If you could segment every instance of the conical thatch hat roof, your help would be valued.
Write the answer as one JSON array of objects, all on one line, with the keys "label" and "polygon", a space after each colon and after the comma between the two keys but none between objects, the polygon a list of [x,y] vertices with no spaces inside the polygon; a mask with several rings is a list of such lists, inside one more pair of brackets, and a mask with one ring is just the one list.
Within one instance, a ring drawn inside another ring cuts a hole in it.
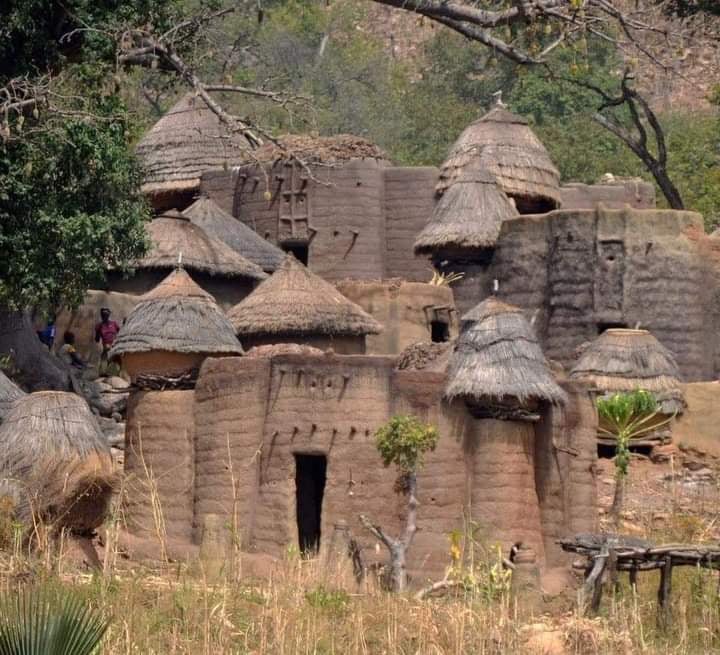
[{"label": "conical thatch hat roof", "polygon": [[502,221],[517,216],[517,211],[503,191],[498,187],[492,175],[486,171],[478,170],[464,173],[448,187],[436,204],[430,219],[415,241],[414,247],[416,254],[426,253],[443,248],[485,248],[494,246],[500,233]]},{"label": "conical thatch hat roof", "polygon": [[441,167],[440,180],[436,188],[439,193],[444,193],[462,173],[482,169],[487,170],[494,175],[500,188],[509,196],[547,201],[553,206],[558,206],[560,202],[559,182],[560,178],[559,172],[552,162],[546,149],[530,128],[526,120],[508,111],[499,104],[478,120],[469,125],[461,134],[453,146],[448,157]]},{"label": "conical thatch hat roof", "polygon": [[240,337],[252,335],[312,335],[355,336],[378,333],[383,327],[359,306],[346,298],[333,286],[303,266],[292,254],[288,254],[276,272],[267,280],[261,283],[250,295],[229,311],[228,315]]},{"label": "conical thatch hat roof", "polygon": [[227,277],[243,277],[259,280],[268,277],[258,265],[246,259],[220,240],[209,235],[201,228],[193,224],[189,218],[176,211],[164,213],[147,225],[147,229],[152,245],[149,253],[135,264],[135,269],[155,268],[174,269],[181,254],[182,265],[190,270]]},{"label": "conical thatch hat roof", "polygon": [[519,308],[508,305],[491,296],[462,317],[463,325],[448,367],[445,397],[451,399],[459,397],[470,401],[495,400],[501,401],[516,400],[522,403],[532,401],[565,402],[566,396],[553,377],[533,329]]},{"label": "conical thatch hat roof", "polygon": [[220,169],[239,164],[247,159],[248,145],[241,136],[230,133],[226,127],[208,107],[203,99],[193,93],[188,93],[171,108],[149,131],[137,145],[136,152],[144,169],[143,192],[149,194],[177,191],[189,191],[199,188],[201,175],[206,171]]},{"label": "conical thatch hat roof", "polygon": [[182,213],[189,217],[192,223],[205,231],[208,235],[221,241],[243,257],[256,264],[266,272],[273,272],[281,263],[284,257],[284,252],[263,238],[242,222],[220,208],[217,204],[207,197],[201,197]]},{"label": "conical thatch hat roof", "polygon": [[183,269],[177,268],[154,289],[144,295],[129,315],[121,328],[110,354],[114,357],[126,354],[154,351],[209,354],[242,354],[242,348],[236,337],[232,324],[217,306],[212,296],[199,287]]},{"label": "conical thatch hat roof", "polygon": [[93,414],[85,400],[77,395],[65,392],[45,391],[30,394],[17,401],[0,426],[0,495],[6,493],[15,499],[17,516],[29,524],[33,510],[49,520],[58,521],[61,525],[81,530],[96,527],[101,523],[111,498],[114,479],[109,448]]},{"label": "conical thatch hat roof", "polygon": [[631,391],[641,389],[651,392],[680,392],[680,373],[673,354],[666,348],[647,330],[615,329],[608,329],[586,347],[570,374],[571,378],[583,381],[598,390],[606,392]]},{"label": "conical thatch hat roof", "polygon": [[0,370],[0,421],[1,421],[17,400],[27,395],[11,380]]}]

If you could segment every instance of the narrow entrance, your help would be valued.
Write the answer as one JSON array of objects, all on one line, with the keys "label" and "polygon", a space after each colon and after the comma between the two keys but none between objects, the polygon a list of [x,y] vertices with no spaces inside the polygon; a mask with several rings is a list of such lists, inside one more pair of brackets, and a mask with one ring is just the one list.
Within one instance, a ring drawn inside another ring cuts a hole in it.
[{"label": "narrow entrance", "polygon": [[292,253],[299,262],[300,262],[307,267],[309,255],[309,248],[307,243],[301,242],[286,242],[281,246],[284,251]]},{"label": "narrow entrance", "polygon": [[447,323],[443,321],[433,320],[435,321],[431,321],[431,341],[435,343],[444,342],[448,341],[449,337],[449,327]]},{"label": "narrow entrance", "polygon": [[327,459],[322,455],[305,455],[295,454],[296,466],[296,513],[300,551],[304,554],[311,555],[320,548],[322,504],[326,481]]}]

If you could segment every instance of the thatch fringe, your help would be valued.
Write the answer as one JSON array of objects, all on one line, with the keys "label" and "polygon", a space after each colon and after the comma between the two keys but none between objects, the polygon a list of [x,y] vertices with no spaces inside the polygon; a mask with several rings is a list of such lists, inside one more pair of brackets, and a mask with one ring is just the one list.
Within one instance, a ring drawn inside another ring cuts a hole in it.
[{"label": "thatch fringe", "polygon": [[232,324],[218,307],[211,295],[199,287],[182,268],[177,268],[154,289],[144,295],[127,318],[120,331],[110,354],[114,358],[125,354],[155,351],[186,353],[226,354],[242,354],[242,348],[236,337]]},{"label": "thatch fringe", "polygon": [[339,164],[355,159],[369,158],[379,160],[386,160],[387,156],[379,147],[364,138],[353,135],[343,134],[328,136],[318,136],[288,134],[279,136],[274,143],[268,142],[253,152],[251,157],[247,157],[246,164],[254,163],[273,164],[280,161],[290,161],[298,158],[307,164],[319,163],[328,165]]},{"label": "thatch fringe", "polygon": [[1,371],[0,372],[0,422],[13,406],[15,402],[26,395],[20,388]]},{"label": "thatch fringe", "polygon": [[448,157],[441,167],[440,179],[436,188],[438,193],[443,193],[464,173],[486,170],[494,175],[500,188],[511,197],[539,199],[549,202],[553,208],[559,206],[561,200],[559,191],[560,177],[559,172],[552,162],[546,149],[530,128],[525,120],[501,107],[495,107],[481,118],[468,126],[454,144]]},{"label": "thatch fringe", "polygon": [[285,253],[276,246],[264,239],[253,230],[238,219],[226,212],[210,199],[203,196],[182,212],[193,224],[199,227],[212,237],[221,241],[243,257],[259,266],[266,272],[274,272],[281,263]]},{"label": "thatch fringe", "polygon": [[139,269],[147,268],[173,270],[181,258],[183,266],[189,270],[227,277],[244,277],[259,281],[268,277],[258,265],[246,259],[220,240],[212,237],[199,227],[193,224],[187,216],[175,211],[171,211],[163,214],[149,223],[147,229],[152,245],[150,252],[144,257],[135,263],[134,268]]},{"label": "thatch fringe", "polygon": [[92,412],[84,399],[72,393],[48,391],[33,393],[17,401],[0,426],[0,495],[10,495],[15,502],[15,515],[28,529],[32,529],[35,520],[40,520],[57,529],[66,528],[82,534],[102,524],[116,483],[109,448]]},{"label": "thatch fringe", "polygon": [[448,187],[437,203],[429,221],[415,241],[414,249],[417,254],[427,253],[443,248],[479,248],[494,247],[499,236],[503,221],[517,216],[517,211],[503,191],[496,185],[494,177],[486,171],[463,172],[460,177]]},{"label": "thatch fringe", "polygon": [[445,391],[446,399],[460,398],[477,403],[488,401],[512,402],[517,401],[523,404],[534,401],[545,401],[556,404],[565,402],[566,396],[553,377],[533,329],[520,309],[503,303],[491,296],[462,317],[463,325],[448,367],[448,380]]},{"label": "thatch fringe", "polygon": [[227,313],[239,337],[255,335],[312,335],[355,336],[379,333],[383,327],[359,306],[344,297],[335,287],[310,271],[289,253],[277,271],[267,280],[263,282],[246,298]]}]

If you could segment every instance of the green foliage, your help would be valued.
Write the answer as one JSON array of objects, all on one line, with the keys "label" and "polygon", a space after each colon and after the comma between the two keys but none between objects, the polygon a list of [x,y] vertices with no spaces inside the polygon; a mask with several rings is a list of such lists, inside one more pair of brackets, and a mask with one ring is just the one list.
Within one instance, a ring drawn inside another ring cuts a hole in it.
[{"label": "green foliage", "polygon": [[350,603],[350,597],[343,589],[328,589],[322,584],[305,593],[306,601],[311,607],[322,610],[333,615],[342,615],[347,611]]},{"label": "green foliage", "polygon": [[67,591],[38,588],[27,591],[6,592],[0,599],[0,655],[17,655],[21,653],[29,655],[89,655],[97,651],[108,625],[107,621],[76,596]]},{"label": "green foliage", "polygon": [[422,466],[424,454],[435,449],[439,437],[437,430],[434,426],[425,424],[413,416],[395,415],[387,423],[376,432],[376,446],[383,460],[385,466],[395,465],[401,474],[413,474]]}]

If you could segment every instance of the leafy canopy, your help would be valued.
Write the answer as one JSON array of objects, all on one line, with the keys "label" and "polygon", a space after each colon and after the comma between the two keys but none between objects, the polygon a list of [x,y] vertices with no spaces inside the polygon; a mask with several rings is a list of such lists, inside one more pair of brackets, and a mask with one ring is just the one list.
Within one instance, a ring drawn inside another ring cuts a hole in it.
[{"label": "leafy canopy", "polygon": [[395,415],[376,432],[376,446],[383,460],[385,466],[395,465],[401,474],[414,474],[422,466],[424,454],[430,451],[434,451],[438,440],[438,432],[434,426],[422,423],[419,419],[413,416],[401,415]]}]

